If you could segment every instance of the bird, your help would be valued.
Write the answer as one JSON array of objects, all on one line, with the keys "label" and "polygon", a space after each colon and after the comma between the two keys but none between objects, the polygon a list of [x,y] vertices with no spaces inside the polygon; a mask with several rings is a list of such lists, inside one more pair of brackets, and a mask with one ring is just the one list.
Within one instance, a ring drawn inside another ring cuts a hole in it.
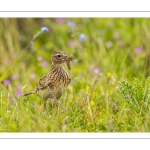
[{"label": "bird", "polygon": [[73,58],[72,56],[68,56],[66,52],[58,50],[54,50],[56,51],[53,51],[51,57],[52,65],[49,72],[40,79],[36,85],[35,89],[24,94],[23,95],[23,96],[27,96],[31,94],[36,94],[44,100],[44,109],[46,109],[46,105],[48,100],[53,100],[54,104],[60,105],[64,112],[67,110],[65,108],[59,100],[63,93],[71,82],[71,78],[67,71],[64,69],[63,64],[64,63],[66,62],[67,66],[69,70],[71,69],[70,62]]}]

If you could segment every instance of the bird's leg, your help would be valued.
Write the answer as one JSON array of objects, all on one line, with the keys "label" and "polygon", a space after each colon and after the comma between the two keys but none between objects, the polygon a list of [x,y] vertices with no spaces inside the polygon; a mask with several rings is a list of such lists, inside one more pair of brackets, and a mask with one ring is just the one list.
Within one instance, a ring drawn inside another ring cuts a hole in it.
[{"label": "bird's leg", "polygon": [[47,86],[48,88],[49,94],[50,92],[50,97],[54,98],[55,102],[56,100],[57,105],[60,105],[63,110],[64,113],[66,110],[62,103],[56,98],[53,92],[50,88],[51,87]]},{"label": "bird's leg", "polygon": [[[64,113],[66,110],[62,103],[56,98],[53,92],[48,85],[48,82],[47,84],[46,82],[47,85],[45,85],[41,83],[42,86],[47,87],[50,95],[49,97],[54,99],[55,100],[57,105],[60,105],[63,110]],[[47,100],[45,98],[44,103],[44,109],[46,109],[46,102]],[[38,95],[38,92],[37,93]]]}]

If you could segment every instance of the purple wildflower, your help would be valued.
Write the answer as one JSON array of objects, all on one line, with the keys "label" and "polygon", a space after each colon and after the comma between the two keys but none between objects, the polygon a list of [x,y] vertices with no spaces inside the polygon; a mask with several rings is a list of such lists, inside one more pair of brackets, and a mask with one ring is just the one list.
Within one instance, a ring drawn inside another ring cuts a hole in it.
[{"label": "purple wildflower", "polygon": [[17,87],[19,88],[17,89],[19,89],[23,88],[22,87],[21,83],[20,85],[19,83]]},{"label": "purple wildflower", "polygon": [[22,91],[20,90],[18,90],[16,94],[17,97],[18,95],[18,97],[22,95]]},{"label": "purple wildflower", "polygon": [[10,80],[6,79],[5,81],[4,79],[4,84],[7,85],[11,84],[10,83]]},{"label": "purple wildflower", "polygon": [[49,31],[48,27],[42,27],[41,30],[43,32],[48,32]]},{"label": "purple wildflower", "polygon": [[65,21],[64,18],[57,18],[56,21],[58,24],[64,24]]},{"label": "purple wildflower", "polygon": [[48,65],[47,60],[46,62],[45,60],[41,62],[42,67],[47,67],[47,63]]},{"label": "purple wildflower", "polygon": [[76,26],[77,25],[73,22],[69,21],[68,23],[68,27],[72,28]]},{"label": "purple wildflower", "polygon": [[138,54],[139,53],[141,53],[141,49],[142,48],[139,47],[135,48],[135,52]]},{"label": "purple wildflower", "polygon": [[79,36],[79,40],[80,42],[84,42],[86,38],[87,37],[83,34],[80,34]]},{"label": "purple wildflower", "polygon": [[113,44],[111,41],[107,41],[106,43],[106,47],[109,48],[111,48]]},{"label": "purple wildflower", "polygon": [[98,74],[100,71],[98,68],[94,68],[94,73]]}]

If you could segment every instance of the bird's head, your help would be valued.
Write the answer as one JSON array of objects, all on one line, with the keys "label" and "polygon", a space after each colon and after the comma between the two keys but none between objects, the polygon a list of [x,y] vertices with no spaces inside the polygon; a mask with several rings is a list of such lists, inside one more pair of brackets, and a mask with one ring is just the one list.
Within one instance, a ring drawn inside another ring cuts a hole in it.
[{"label": "bird's head", "polygon": [[66,62],[69,70],[70,70],[70,62],[73,58],[73,57],[66,55],[68,54],[62,51],[60,51],[56,50],[58,51],[53,51],[52,56],[52,63],[56,65],[58,64],[58,65],[63,63]]}]

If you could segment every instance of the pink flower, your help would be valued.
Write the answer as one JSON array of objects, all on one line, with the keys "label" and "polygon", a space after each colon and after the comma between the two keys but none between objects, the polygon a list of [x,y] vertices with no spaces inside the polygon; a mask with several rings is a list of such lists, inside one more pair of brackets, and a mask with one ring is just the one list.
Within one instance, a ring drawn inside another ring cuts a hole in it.
[{"label": "pink flower", "polygon": [[20,90],[18,90],[16,94],[17,97],[18,95],[18,97],[22,95],[22,91]]},{"label": "pink flower", "polygon": [[94,73],[98,74],[100,71],[98,68],[94,68]]},{"label": "pink flower", "polygon": [[18,84],[17,88],[18,86],[18,89],[20,89],[22,88],[22,85]]},{"label": "pink flower", "polygon": [[141,53],[141,49],[142,48],[138,47],[136,48],[135,49],[135,53],[138,53],[136,54]]},{"label": "pink flower", "polygon": [[113,44],[111,41],[107,41],[106,43],[106,47],[109,48],[111,48]]},{"label": "pink flower", "polygon": [[41,63],[42,67],[47,67],[47,63],[48,65],[47,61],[42,61]]},{"label": "pink flower", "polygon": [[58,24],[64,24],[65,20],[64,18],[57,18],[56,21]]},{"label": "pink flower", "polygon": [[4,79],[4,84],[7,85],[11,84],[10,83],[10,80],[6,79],[5,81]]}]

